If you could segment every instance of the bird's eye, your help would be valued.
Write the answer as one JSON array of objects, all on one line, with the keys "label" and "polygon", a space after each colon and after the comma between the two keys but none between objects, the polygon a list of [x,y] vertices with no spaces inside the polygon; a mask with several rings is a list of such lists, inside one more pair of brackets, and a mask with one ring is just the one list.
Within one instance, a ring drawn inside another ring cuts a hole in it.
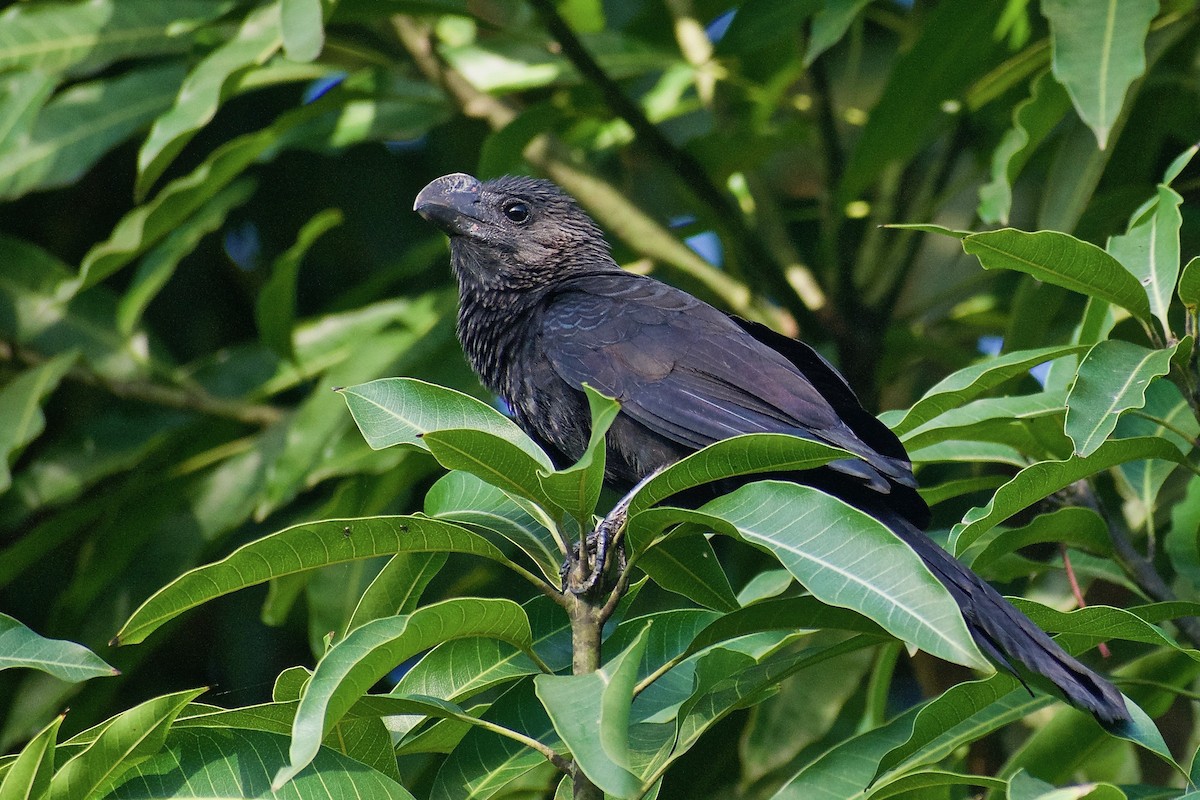
[{"label": "bird's eye", "polygon": [[518,201],[508,202],[502,209],[506,217],[511,221],[515,223],[522,224],[528,221],[530,217],[530,208],[526,203]]}]

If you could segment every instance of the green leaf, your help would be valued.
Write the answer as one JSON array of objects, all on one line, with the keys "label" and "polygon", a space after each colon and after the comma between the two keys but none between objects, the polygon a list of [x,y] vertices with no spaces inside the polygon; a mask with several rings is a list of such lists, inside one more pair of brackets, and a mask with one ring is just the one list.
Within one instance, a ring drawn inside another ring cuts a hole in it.
[{"label": "green leaf", "polygon": [[1122,463],[1141,459],[1152,458],[1181,462],[1185,456],[1170,442],[1160,438],[1141,437],[1106,441],[1089,456],[1074,456],[1064,461],[1043,461],[1026,467],[998,490],[986,506],[973,508],[952,528],[949,545],[954,553],[962,553],[984,533],[1013,515],[1077,481]]},{"label": "green leaf", "polygon": [[804,55],[804,66],[809,67],[823,53],[840,40],[863,8],[869,4],[870,0],[825,0],[821,9],[813,16],[811,29]]},{"label": "green leaf", "polygon": [[789,434],[742,434],[716,442],[680,460],[646,482],[633,499],[630,506],[630,520],[640,511],[646,509],[675,494],[694,487],[735,476],[758,473],[812,469],[848,455],[844,450]]},{"label": "green leaf", "polygon": [[1140,409],[1145,405],[1147,388],[1154,379],[1169,373],[1179,345],[1159,350],[1151,350],[1125,341],[1112,339],[1101,341],[1092,347],[1080,365],[1075,382],[1067,398],[1066,433],[1073,440],[1076,455],[1089,456],[1101,446],[1116,427],[1120,415],[1132,409]]},{"label": "green leaf", "polygon": [[1178,287],[1178,295],[1181,301],[1189,311],[1194,314],[1197,307],[1200,303],[1200,255],[1189,260],[1181,272]]},{"label": "green leaf", "polygon": [[384,378],[341,390],[353,416],[369,445],[375,450],[406,443],[428,450],[421,440],[423,436],[432,431],[470,429],[489,433],[508,442],[538,462],[543,469],[552,470],[553,466],[548,456],[509,419],[481,401],[451,389],[410,378]]},{"label": "green leaf", "polygon": [[321,741],[333,726],[368,689],[397,665],[412,656],[441,642],[453,639],[482,636],[500,639],[528,652],[533,644],[527,616],[519,605],[509,600],[462,598],[441,602],[418,610],[409,615],[375,620],[357,629],[331,649],[319,663],[300,702],[293,728],[289,765],[277,773],[271,785],[277,789],[300,772],[317,754]]},{"label": "green leaf", "polygon": [[15,148],[28,145],[36,119],[46,100],[53,92],[56,82],[53,77],[41,72],[23,72],[17,71],[0,77],[0,152],[7,152]]},{"label": "green leaf", "polygon": [[255,307],[255,317],[263,343],[284,359],[294,359],[293,338],[296,304],[296,285],[302,260],[318,238],[331,229],[341,224],[343,220],[342,212],[337,209],[327,209],[318,213],[306,222],[297,235],[295,243],[276,259],[272,268],[271,276],[261,289]]},{"label": "green leaf", "polygon": [[429,552],[400,552],[391,557],[361,596],[343,632],[342,636],[374,619],[411,613],[417,608],[424,590],[445,564],[447,553]]},{"label": "green leaf", "polygon": [[733,611],[739,607],[727,577],[708,539],[699,531],[675,535],[641,554],[635,563],[662,588],[684,596],[706,607],[721,611]]},{"label": "green leaf", "polygon": [[278,769],[287,764],[287,737],[264,731],[214,727],[191,727],[172,729],[162,750],[124,773],[120,783],[108,797],[114,800],[158,800],[164,797],[164,787],[170,786],[170,797],[200,800],[216,798],[292,798],[296,800],[335,800],[351,797],[361,800],[414,800],[413,795],[388,776],[330,748],[322,747],[309,767],[294,778],[286,791],[276,793],[271,790],[271,778]]},{"label": "green leaf", "polygon": [[1112,550],[1107,526],[1095,511],[1080,507],[1065,507],[1036,517],[1028,523],[1019,527],[1005,530],[995,537],[972,558],[969,553],[964,554],[964,560],[977,572],[984,573],[998,558],[1027,546],[1048,542],[1076,547],[1102,555],[1108,555]]},{"label": "green leaf", "polygon": [[123,644],[138,643],[163,624],[183,612],[224,594],[280,577],[328,565],[401,552],[459,552],[508,563],[503,553],[478,535],[451,523],[418,516],[332,520],[296,525],[242,546],[220,561],[191,570],[161,589],[144,602],[126,622],[113,641]]},{"label": "green leaf", "polygon": [[799,36],[800,28],[806,20],[822,6],[820,0],[804,0],[789,2],[781,0],[749,0],[739,7],[724,34],[716,44],[715,51],[721,57],[745,57],[766,48],[779,45],[780,41]]},{"label": "green leaf", "polygon": [[183,73],[179,65],[167,64],[127,71],[119,76],[73,85],[53,97],[42,109],[27,137],[20,136],[7,148],[0,151],[0,200],[13,199],[34,191],[60,187],[73,183],[111,149],[147,125],[172,101]]},{"label": "green leaf", "polygon": [[[912,430],[901,437],[906,447],[913,449],[920,449],[939,442],[954,438],[982,440],[991,440],[987,434],[997,421],[1010,422],[1016,420],[1023,422],[1037,418],[1063,415],[1066,397],[1064,392],[1041,392],[1033,395],[1007,396],[977,399],[951,409]],[[1021,433],[1029,433],[1023,423],[1020,427]]]},{"label": "green leaf", "polygon": [[319,102],[287,113],[266,128],[231,140],[222,145],[190,173],[168,183],[152,200],[127,212],[117,224],[107,240],[94,245],[83,258],[78,279],[78,290],[89,288],[120,269],[159,242],[188,219],[210,199],[268,151],[288,142],[285,134],[327,111],[327,105]]},{"label": "green leaf", "polygon": [[[1114,438],[1126,438],[1148,436],[1165,439],[1172,442],[1184,453],[1189,453],[1200,433],[1200,425],[1189,404],[1175,384],[1168,380],[1151,381],[1146,392],[1146,403],[1139,413],[1122,415],[1114,432]],[[1140,500],[1145,514],[1154,513],[1158,506],[1159,493],[1168,478],[1178,467],[1177,463],[1158,460],[1144,460],[1120,464],[1120,474],[1130,487],[1132,495]]]},{"label": "green leaf", "polygon": [[203,24],[226,13],[234,3],[209,0],[172,0],[169,4],[157,0],[89,0],[89,2],[25,4],[11,5],[0,17],[0,72],[16,69],[29,69],[48,74],[67,72],[78,75],[94,72],[119,59],[186,52],[192,45],[192,33]]},{"label": "green leaf", "polygon": [[489,431],[471,428],[431,430],[421,435],[421,441],[444,468],[451,470],[461,470],[475,475],[488,483],[516,496],[531,500],[557,517],[558,507],[545,493],[540,476],[546,468],[525,448]]},{"label": "green leaf", "polygon": [[277,1],[253,10],[247,15],[235,33],[213,50],[183,79],[172,107],[156,119],[138,155],[137,197],[143,198],[173,160],[200,128],[212,120],[220,106],[228,83],[254,66],[262,64],[278,50],[282,43],[280,29],[280,7]]},{"label": "green leaf", "polygon": [[0,800],[33,800],[47,796],[54,769],[56,737],[64,716],[59,714],[51,723],[28,742],[3,774],[3,778],[0,782]]},{"label": "green leaf", "polygon": [[1081,353],[1088,349],[1089,344],[1074,344],[1018,351],[987,359],[954,372],[941,380],[927,391],[899,420],[894,422],[886,414],[883,418],[898,435],[903,436],[943,414],[962,405],[1011,379],[1028,373],[1030,369],[1056,359]]},{"label": "green leaf", "polygon": [[978,213],[982,221],[992,224],[1008,224],[1012,200],[1012,186],[1031,156],[1061,120],[1069,108],[1069,97],[1060,84],[1054,80],[1050,72],[1044,72],[1033,83],[1030,97],[1015,106],[1012,114],[1013,126],[1006,132],[993,153],[991,164],[991,181],[980,188]]},{"label": "green leaf", "polygon": [[1032,777],[1022,770],[1018,770],[1010,779],[1007,789],[1008,800],[1085,800],[1126,800],[1126,794],[1112,784],[1102,783],[1090,783],[1059,788]]},{"label": "green leaf", "polygon": [[467,472],[454,470],[439,478],[426,494],[424,511],[427,515],[496,534],[519,548],[535,562],[549,581],[561,581],[560,568],[563,556],[554,537],[544,524],[531,513],[531,509],[511,497],[502,490]]},{"label": "green leaf", "polygon": [[[441,47],[439,52],[453,68],[464,76],[472,86],[483,92],[498,93],[556,85],[579,84],[581,79],[573,65],[564,55],[550,51],[538,43],[518,38],[494,37],[482,42]],[[609,76],[619,80],[669,68],[679,63],[677,52],[649,47],[637,38],[626,37],[612,29],[581,37],[587,49]]]},{"label": "green leaf", "polygon": [[538,475],[544,493],[554,504],[564,509],[575,518],[583,529],[589,528],[603,485],[605,465],[605,435],[620,410],[620,403],[600,393],[585,383],[583,387],[587,397],[591,418],[591,430],[586,450],[575,464],[560,471],[542,472]]},{"label": "green leaf", "polygon": [[1193,475],[1188,481],[1184,497],[1181,501],[1174,505],[1171,511],[1171,525],[1164,541],[1164,548],[1175,570],[1190,583],[1193,590],[1200,589],[1200,476]]},{"label": "green leaf", "polygon": [[[519,742],[474,726],[440,767],[429,795],[430,800],[473,800],[491,797],[515,779],[546,763],[544,756]],[[543,707],[534,694],[532,681],[522,681],[493,704],[483,716],[484,720],[535,739],[556,750],[562,745]]]},{"label": "green leaf", "polygon": [[752,483],[703,506],[699,512],[665,508],[645,510],[641,531],[660,529],[667,523],[685,520],[711,526],[719,532],[734,535],[771,553],[815,596],[829,604],[853,609],[878,623],[894,635],[944,659],[986,670],[993,669],[978,651],[955,604],[944,586],[934,578],[917,555],[882,523],[835,498],[810,487],[778,481]]},{"label": "green leaf", "polygon": [[256,189],[256,183],[248,178],[233,183],[208,201],[190,218],[184,222],[141,259],[130,285],[120,299],[116,314],[117,329],[127,337],[133,334],[146,308],[175,272],[179,262],[192,253],[203,238],[221,228],[230,212],[248,201]]},{"label": "green leaf", "polygon": [[534,681],[537,694],[563,741],[567,744],[576,763],[588,778],[606,793],[630,800],[640,797],[641,780],[631,771],[628,735],[630,707],[637,678],[637,668],[646,646],[648,626],[623,652],[595,672],[572,676],[538,675]]},{"label": "green leaf", "polygon": [[315,60],[320,54],[324,44],[323,13],[321,0],[281,0],[281,11],[279,23],[282,31],[282,41],[288,60],[300,62],[309,62]]},{"label": "green leaf", "polygon": [[160,750],[165,742],[172,723],[187,704],[203,693],[206,689],[195,689],[154,698],[126,711],[109,721],[89,745],[59,768],[52,779],[48,796],[49,800],[73,800],[92,796],[101,797],[115,787],[128,769]]},{"label": "green leaf", "polygon": [[874,784],[864,796],[864,800],[879,800],[899,796],[917,797],[934,795],[933,790],[949,786],[979,787],[995,790],[1003,790],[1007,785],[1005,781],[987,776],[949,772],[935,769],[925,769],[898,777],[894,780]]},{"label": "green leaf", "polygon": [[120,673],[82,645],[68,641],[43,638],[9,615],[0,613],[0,669],[23,668],[40,670],[64,681],[75,683],[98,677],[110,677]]},{"label": "green leaf", "polygon": [[1158,0],[1106,0],[1102,8],[1089,0],[1046,0],[1041,7],[1051,27],[1054,74],[1067,89],[1080,117],[1093,130],[1100,148],[1106,149],[1110,132],[1120,113],[1123,100],[1130,84],[1145,71],[1146,63],[1144,46],[1150,22],[1158,12]]},{"label": "green leaf", "polygon": [[1168,315],[1180,268],[1180,230],[1183,221],[1179,208],[1183,198],[1167,185],[1159,185],[1155,198],[1148,208],[1135,213],[1126,234],[1110,237],[1106,248],[1144,287],[1149,299],[1151,311],[1160,322],[1165,336],[1171,338]]},{"label": "green leaf", "polygon": [[77,353],[69,352],[55,357],[45,363],[19,374],[0,389],[0,495],[9,489],[11,481],[10,467],[25,447],[39,436],[45,428],[45,418],[41,409],[42,403],[55,389],[77,359]]},{"label": "green leaf", "polygon": [[977,256],[985,269],[1007,269],[1025,273],[1043,281],[1120,305],[1142,320],[1149,320],[1151,316],[1149,302],[1144,288],[1116,259],[1094,245],[1058,231],[1042,231],[1031,233],[1006,228],[995,231],[973,234],[962,240],[965,252]]}]

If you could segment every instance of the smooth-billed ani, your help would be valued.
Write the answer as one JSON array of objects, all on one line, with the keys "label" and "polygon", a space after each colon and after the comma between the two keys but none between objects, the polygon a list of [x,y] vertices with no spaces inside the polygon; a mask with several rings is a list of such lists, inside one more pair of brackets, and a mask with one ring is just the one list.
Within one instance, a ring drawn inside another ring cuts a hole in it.
[{"label": "smooth-billed ani", "polygon": [[510,176],[484,183],[466,174],[451,174],[431,182],[417,195],[415,210],[450,235],[451,264],[461,292],[457,331],[466,355],[486,386],[505,399],[519,425],[561,462],[570,463],[585,450],[591,423],[582,383],[618,399],[622,407],[607,436],[607,482],[627,488],[651,472],[718,440],[750,432],[782,432],[834,445],[856,456],[788,477],[824,490],[881,520],[919,555],[956,600],[972,635],[983,651],[1011,670],[1014,661],[1054,683],[1070,702],[1109,726],[1129,720],[1129,713],[1116,687],[1072,657],[986,583],[925,536],[930,511],[918,494],[908,454],[894,434],[863,408],[843,378],[812,349],[755,323],[732,317],[678,289],[619,268],[600,229],[572,198],[549,181]]}]

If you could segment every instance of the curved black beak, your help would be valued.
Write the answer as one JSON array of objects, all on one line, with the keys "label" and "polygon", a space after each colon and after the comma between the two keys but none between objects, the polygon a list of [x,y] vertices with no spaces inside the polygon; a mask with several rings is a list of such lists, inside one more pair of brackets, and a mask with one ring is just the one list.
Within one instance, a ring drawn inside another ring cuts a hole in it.
[{"label": "curved black beak", "polygon": [[482,188],[481,182],[473,176],[462,173],[454,173],[437,178],[428,184],[418,194],[414,203],[415,211],[450,235],[467,235],[478,232],[483,225],[478,215],[478,203]]}]

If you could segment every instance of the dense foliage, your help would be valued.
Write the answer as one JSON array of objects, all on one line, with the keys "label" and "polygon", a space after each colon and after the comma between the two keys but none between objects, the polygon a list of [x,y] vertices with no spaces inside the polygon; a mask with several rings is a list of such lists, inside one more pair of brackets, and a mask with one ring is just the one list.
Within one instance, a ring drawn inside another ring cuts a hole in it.
[{"label": "dense foliage", "polygon": [[[30,0],[0,13],[0,670],[0,798],[209,797],[336,796],[468,798],[612,797],[846,798],[885,797],[1181,797],[1198,772],[1194,682],[1200,674],[1200,501],[1198,332],[1200,197],[1200,36],[1190,0],[947,0],[943,2],[602,0]],[[905,441],[936,519],[932,534],[1116,683],[1140,710],[1127,739],[987,664],[970,640],[947,593],[883,526],[810,488],[756,481],[699,509],[671,508],[672,493],[718,477],[825,463],[839,451],[785,436],[743,436],[696,454],[628,496],[625,579],[583,596],[560,592],[563,555],[619,499],[601,491],[601,433],[617,407],[595,395],[593,448],[577,465],[555,465],[484,397],[459,353],[444,238],[407,211],[425,181],[447,172],[543,174],[569,189],[611,234],[618,260],[818,346]],[[605,621],[598,663],[589,663],[575,623],[589,612]]]}]

